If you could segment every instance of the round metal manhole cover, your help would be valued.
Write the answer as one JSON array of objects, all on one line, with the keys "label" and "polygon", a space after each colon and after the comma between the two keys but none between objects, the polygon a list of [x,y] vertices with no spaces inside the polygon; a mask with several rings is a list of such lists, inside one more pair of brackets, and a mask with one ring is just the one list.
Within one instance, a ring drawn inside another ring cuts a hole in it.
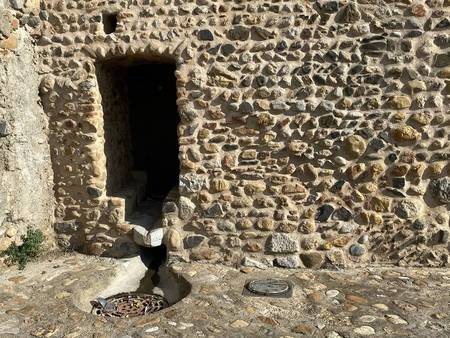
[{"label": "round metal manhole cover", "polygon": [[289,289],[289,284],[287,281],[275,279],[266,279],[262,280],[255,280],[248,283],[248,290],[256,294],[265,295],[278,295],[286,293]]}]

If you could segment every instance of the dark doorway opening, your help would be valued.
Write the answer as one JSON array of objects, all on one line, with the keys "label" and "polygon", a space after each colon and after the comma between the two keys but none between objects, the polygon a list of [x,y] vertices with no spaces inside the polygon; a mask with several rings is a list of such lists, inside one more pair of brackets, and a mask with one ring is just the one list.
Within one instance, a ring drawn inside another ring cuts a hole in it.
[{"label": "dark doorway opening", "polygon": [[102,99],[105,138],[106,170],[107,174],[106,183],[107,195],[125,198],[126,218],[128,222],[150,228],[156,226],[155,222],[160,218],[161,204],[170,191],[178,187],[180,166],[178,156],[179,148],[177,131],[180,120],[176,103],[176,88],[175,65],[170,63],[151,63],[145,60],[128,59],[123,58],[96,63],[97,78]]},{"label": "dark doorway opening", "polygon": [[175,66],[170,64],[151,64],[129,67],[128,78],[130,121],[130,126],[132,138],[132,154],[134,161],[134,169],[147,172],[147,190],[149,197],[156,199],[163,199],[170,191],[174,187],[178,185],[179,174],[178,143],[177,127],[180,121],[176,103],[176,89]]}]

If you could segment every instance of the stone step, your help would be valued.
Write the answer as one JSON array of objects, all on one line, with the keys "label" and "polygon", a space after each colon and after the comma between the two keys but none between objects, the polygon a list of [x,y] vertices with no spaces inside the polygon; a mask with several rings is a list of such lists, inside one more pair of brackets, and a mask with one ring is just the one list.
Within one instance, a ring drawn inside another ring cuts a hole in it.
[{"label": "stone step", "polygon": [[160,245],[162,233],[161,224],[162,201],[148,199],[140,204],[132,215],[127,220],[128,224],[134,225],[133,230],[133,236],[135,243],[141,246],[152,247]]}]

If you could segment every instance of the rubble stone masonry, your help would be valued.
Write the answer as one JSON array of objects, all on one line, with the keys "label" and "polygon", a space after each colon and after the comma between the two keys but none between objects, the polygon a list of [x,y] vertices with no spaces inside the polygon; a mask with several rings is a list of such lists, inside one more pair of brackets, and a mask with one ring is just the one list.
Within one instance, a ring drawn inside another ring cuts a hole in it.
[{"label": "rubble stone masonry", "polygon": [[[56,231],[59,245],[91,254],[121,257],[137,251],[131,235],[133,225],[125,220],[124,198],[108,194],[107,176],[126,169],[125,154],[120,153],[122,140],[118,139],[117,153],[105,146],[105,113],[124,103],[112,90],[107,94],[99,93],[102,80],[119,91],[127,89],[113,82],[121,79],[99,71],[106,60],[143,60],[176,64],[177,102],[181,122],[178,127],[180,164],[179,195],[166,201],[161,222],[171,259],[211,261],[231,265],[330,268],[386,263],[408,266],[443,266],[449,263],[450,155],[450,4],[449,0],[405,1],[360,0],[356,1],[233,1],[194,0],[67,1],[41,1],[40,7],[30,11],[19,8],[2,12],[15,16],[19,25],[35,38],[41,83],[39,90],[44,110],[48,117],[50,151],[54,175]],[[14,31],[5,32],[0,18],[0,49],[14,53]],[[114,171],[106,165],[108,151],[121,163]],[[116,17],[117,27],[110,27]]]}]

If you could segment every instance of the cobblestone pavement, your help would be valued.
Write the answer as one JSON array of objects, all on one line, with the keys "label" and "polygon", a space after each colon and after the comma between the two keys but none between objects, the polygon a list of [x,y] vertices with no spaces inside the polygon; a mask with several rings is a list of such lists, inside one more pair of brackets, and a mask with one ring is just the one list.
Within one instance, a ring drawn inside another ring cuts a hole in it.
[{"label": "cobblestone pavement", "polygon": [[[114,276],[116,263],[110,259],[102,259],[75,254],[51,256],[31,264],[22,272],[14,268],[5,269],[0,276],[0,337],[96,337],[120,338],[139,337],[351,337],[371,336],[378,337],[450,337],[450,270],[436,269],[370,268],[342,271],[282,270],[254,270],[245,267],[242,271],[222,266],[194,264],[177,265],[173,268],[193,284],[191,294],[175,305],[156,314],[132,319],[118,319],[98,317],[82,311],[74,305],[87,290],[101,286]],[[289,279],[295,285],[293,297],[289,299],[249,297],[242,295],[243,286],[249,278],[277,277]]]}]

